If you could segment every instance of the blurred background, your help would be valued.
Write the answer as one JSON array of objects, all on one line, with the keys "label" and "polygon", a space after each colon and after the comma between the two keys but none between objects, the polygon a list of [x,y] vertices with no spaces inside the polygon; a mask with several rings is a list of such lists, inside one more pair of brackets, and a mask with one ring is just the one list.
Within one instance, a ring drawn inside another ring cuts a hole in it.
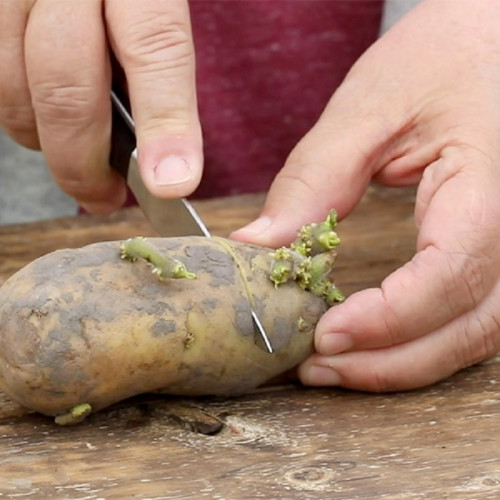
[{"label": "blurred background", "polygon": [[[77,213],[77,206],[73,200],[61,192],[50,176],[41,153],[28,150],[19,146],[0,130],[0,225],[4,225],[48,219],[73,215]],[[387,29],[420,0],[386,0],[383,22],[381,28],[382,34]]]}]

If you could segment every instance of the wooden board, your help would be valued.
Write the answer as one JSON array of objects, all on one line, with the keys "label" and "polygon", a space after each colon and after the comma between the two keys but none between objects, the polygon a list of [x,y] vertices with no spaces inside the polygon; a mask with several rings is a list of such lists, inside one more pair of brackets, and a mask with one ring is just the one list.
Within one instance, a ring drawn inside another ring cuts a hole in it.
[{"label": "wooden board", "polygon": [[[257,499],[441,499],[495,499],[500,497],[500,461],[497,444],[500,427],[500,403],[498,399],[500,365],[499,359],[468,369],[437,385],[417,391],[386,395],[367,394],[334,389],[310,389],[291,384],[267,388],[236,399],[193,399],[144,396],[130,400],[93,415],[81,425],[70,428],[56,427],[50,419],[29,413],[0,394],[0,499],[14,498],[55,499]],[[378,284],[387,274],[410,258],[416,245],[412,214],[414,191],[371,189],[354,214],[339,226],[342,244],[336,277],[339,285],[346,294]],[[57,248],[78,246],[95,241],[154,233],[138,209],[129,209],[107,218],[88,216],[0,228],[0,283],[31,259]],[[196,203],[213,234],[226,235],[258,214],[263,196],[247,196]]]}]

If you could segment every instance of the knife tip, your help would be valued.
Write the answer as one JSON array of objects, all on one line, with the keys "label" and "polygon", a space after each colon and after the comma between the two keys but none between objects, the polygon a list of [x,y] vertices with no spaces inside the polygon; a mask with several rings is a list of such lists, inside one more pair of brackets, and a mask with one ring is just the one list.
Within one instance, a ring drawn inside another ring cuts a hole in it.
[{"label": "knife tip", "polygon": [[251,314],[254,326],[255,329],[262,339],[268,352],[271,353],[275,352],[265,330],[259,318],[254,310],[252,308]]}]

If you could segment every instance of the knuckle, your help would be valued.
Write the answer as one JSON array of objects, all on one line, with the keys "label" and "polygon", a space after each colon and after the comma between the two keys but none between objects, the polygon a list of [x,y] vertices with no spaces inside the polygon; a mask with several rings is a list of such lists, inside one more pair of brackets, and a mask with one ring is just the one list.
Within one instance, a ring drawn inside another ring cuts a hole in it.
[{"label": "knuckle", "polygon": [[389,390],[390,385],[386,379],[386,377],[379,375],[381,374],[375,373],[370,383],[370,390],[373,392],[380,393],[389,392],[390,388]]},{"label": "knuckle", "polygon": [[185,113],[184,109],[168,109],[168,117],[162,107],[153,108],[152,106],[144,107],[147,112],[147,121],[141,122],[139,117],[136,122],[141,125],[140,133],[145,135],[148,134],[153,135],[168,128],[169,133],[180,135],[184,134],[190,130],[192,126],[191,117]]},{"label": "knuckle", "polygon": [[484,311],[473,311],[472,320],[462,322],[461,329],[456,333],[454,362],[456,371],[473,365],[494,357],[498,354],[500,347],[500,322],[494,313],[485,315]]},{"label": "knuckle", "polygon": [[368,373],[364,376],[363,383],[361,387],[375,393],[387,393],[401,391],[411,390],[428,385],[439,379],[436,373],[431,370],[427,371],[423,371],[416,366],[412,366],[412,363],[405,363],[397,362],[393,364],[389,363],[378,364],[370,369],[365,369]]},{"label": "knuckle", "polygon": [[403,324],[403,320],[399,317],[394,308],[392,300],[388,296],[386,290],[386,282],[382,282],[380,289],[382,299],[384,306],[384,313],[380,318],[382,323],[383,331],[386,337],[386,345],[393,346],[398,345],[406,341],[408,333],[407,328],[405,329]]},{"label": "knuckle", "polygon": [[397,389],[397,385],[393,379],[391,372],[387,368],[378,366],[378,367],[372,369],[368,375],[366,379],[366,388],[372,392],[379,393],[384,393],[393,391]]},{"label": "knuckle", "polygon": [[34,85],[32,89],[33,103],[36,114],[40,117],[42,121],[54,124],[57,123],[74,128],[83,128],[91,125],[94,120],[95,104],[94,105],[95,91],[91,86],[79,85],[68,85],[64,86],[48,83]]},{"label": "knuckle", "polygon": [[191,37],[185,26],[181,23],[172,22],[165,25],[160,23],[155,19],[148,18],[131,27],[128,36],[129,42],[121,50],[123,63],[135,69],[142,69],[149,72],[169,70],[189,66],[193,51]]},{"label": "knuckle", "polygon": [[110,204],[123,191],[124,185],[124,181],[116,174],[104,168],[97,171],[88,168],[88,164],[81,163],[72,165],[73,166],[62,171],[52,169],[54,177],[60,189],[81,203],[97,203]]},{"label": "knuckle", "polygon": [[317,197],[315,186],[310,178],[301,174],[300,169],[295,167],[295,163],[290,163],[287,167],[280,170],[276,176],[275,181],[280,183],[283,192],[285,193],[298,204],[306,202],[312,197]]},{"label": "knuckle", "polygon": [[105,198],[106,194],[102,192],[102,190],[99,185],[91,181],[87,180],[80,175],[75,174],[73,177],[60,177],[56,179],[58,184],[62,191],[79,201],[101,201]]},{"label": "knuckle", "polygon": [[473,251],[465,250],[446,251],[430,244],[426,249],[420,252],[422,258],[411,261],[412,265],[408,267],[412,275],[412,280],[420,280],[419,276],[428,272],[431,267],[434,271],[435,286],[434,299],[443,305],[441,314],[442,318],[456,317],[465,312],[473,309],[481,302],[493,285],[491,269],[491,258]]},{"label": "knuckle", "polygon": [[489,266],[485,264],[489,263],[489,259],[482,256],[474,256],[468,253],[455,253],[449,254],[451,280],[449,284],[447,296],[451,298],[458,292],[462,296],[461,303],[470,309],[477,306],[484,296],[489,287],[486,281]]}]

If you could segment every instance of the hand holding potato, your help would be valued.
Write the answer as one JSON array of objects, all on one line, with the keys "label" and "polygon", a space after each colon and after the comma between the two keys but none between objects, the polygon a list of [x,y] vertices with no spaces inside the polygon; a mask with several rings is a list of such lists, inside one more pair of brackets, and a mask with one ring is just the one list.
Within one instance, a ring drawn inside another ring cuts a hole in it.
[{"label": "hand holding potato", "polygon": [[356,205],[371,179],[393,187],[419,183],[415,212],[419,232],[416,253],[412,261],[386,278],[379,288],[361,291],[325,314],[316,329],[316,353],[300,367],[301,381],[313,385],[338,385],[356,389],[378,391],[409,389],[431,384],[463,368],[494,356],[500,347],[500,197],[500,93],[500,13],[496,0],[451,2],[443,0],[426,0],[368,50],[355,66],[331,100],[317,124],[295,148],[270,191],[262,217],[233,236],[239,239],[267,245],[279,245],[292,237],[295,224],[320,218],[333,205],[344,218]]},{"label": "hand holding potato", "polygon": [[194,57],[187,0],[168,1],[146,0],[88,0],[81,2],[70,2],[63,0],[1,0],[0,5],[0,124],[18,142],[27,147],[43,150],[48,164],[59,186],[90,212],[107,213],[122,205],[126,195],[124,181],[108,167],[111,118],[110,89],[111,76],[109,46],[113,51],[125,72],[136,125],[140,165],[147,186],[155,194],[166,197],[184,196],[193,191],[199,182],[202,168],[202,143],[196,103]]}]

